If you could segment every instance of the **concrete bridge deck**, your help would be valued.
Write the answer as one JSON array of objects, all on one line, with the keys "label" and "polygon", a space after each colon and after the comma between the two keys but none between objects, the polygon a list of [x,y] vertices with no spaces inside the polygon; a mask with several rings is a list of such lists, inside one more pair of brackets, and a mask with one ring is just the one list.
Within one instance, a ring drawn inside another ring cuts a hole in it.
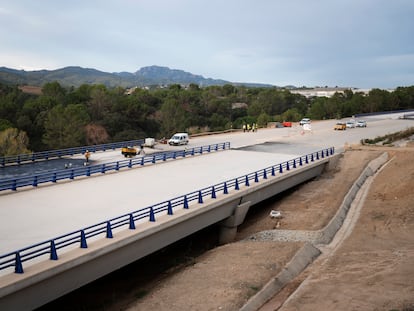
[{"label": "concrete bridge deck", "polygon": [[30,187],[13,193],[0,194],[0,218],[2,222],[0,229],[0,236],[2,240],[0,246],[0,255],[97,223],[191,192],[214,184],[226,181],[287,160],[299,156],[299,154],[290,154],[236,150],[226,150],[189,158],[148,166],[133,168],[117,172],[70,181],[62,181],[55,184],[40,185],[35,189]]}]

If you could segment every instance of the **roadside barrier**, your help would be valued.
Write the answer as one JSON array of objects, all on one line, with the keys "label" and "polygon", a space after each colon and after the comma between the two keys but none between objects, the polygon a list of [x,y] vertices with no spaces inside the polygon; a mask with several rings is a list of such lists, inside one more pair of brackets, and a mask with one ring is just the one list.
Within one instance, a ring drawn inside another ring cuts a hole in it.
[{"label": "roadside barrier", "polygon": [[94,153],[98,151],[115,150],[115,149],[127,146],[139,146],[143,144],[145,140],[142,139],[138,140],[134,140],[119,142],[105,144],[76,147],[64,149],[46,151],[27,154],[23,154],[12,156],[0,157],[0,166],[13,165],[19,165],[23,163],[30,162],[42,161],[51,159],[56,158],[60,158],[64,156],[72,156],[78,154],[84,154],[87,150],[92,153]]},{"label": "roadside barrier", "polygon": [[135,166],[143,166],[146,164],[154,164],[157,162],[180,158],[180,157],[193,156],[220,150],[230,149],[230,143],[228,142],[222,143],[175,151],[163,152],[122,161],[112,162],[96,165],[90,165],[82,167],[62,169],[51,172],[35,174],[36,175],[22,176],[1,180],[0,181],[0,191],[9,190],[15,191],[20,187],[30,186],[37,187],[39,184],[51,182],[55,183],[60,180],[68,179],[72,180],[80,176],[90,176],[94,174],[104,174],[109,171],[118,171],[123,168],[131,168]]},{"label": "roadside barrier", "polygon": [[[88,248],[88,240],[94,240],[98,238],[114,238],[113,230],[121,228],[132,230],[137,230],[136,222],[143,219],[152,222],[156,222],[156,215],[173,215],[175,209],[179,208],[188,209],[191,202],[204,203],[204,199],[209,198],[215,199],[219,196],[223,196],[227,194],[231,191],[237,191],[244,187],[248,187],[265,179],[282,174],[296,167],[307,165],[324,158],[334,155],[334,147],[321,150],[268,167],[233,179],[217,184],[150,206],[132,212],[55,238],[50,240],[26,247],[10,253],[0,256],[0,271],[9,268],[14,268],[14,272],[20,274],[24,273],[23,263],[38,258],[57,260],[59,257],[58,250],[67,249],[77,247],[84,248]],[[223,148],[230,143],[223,143]],[[187,153],[183,153],[183,157]]]}]

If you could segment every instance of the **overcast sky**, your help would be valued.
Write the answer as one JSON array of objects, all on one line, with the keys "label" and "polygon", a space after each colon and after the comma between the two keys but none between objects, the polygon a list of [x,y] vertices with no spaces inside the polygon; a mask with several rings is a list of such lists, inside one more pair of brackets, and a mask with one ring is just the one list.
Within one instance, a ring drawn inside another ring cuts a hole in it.
[{"label": "overcast sky", "polygon": [[48,0],[0,0],[0,66],[25,70],[56,69],[68,66],[79,66],[109,72],[134,72],[142,67],[155,65],[184,70],[207,78],[222,79],[234,82],[249,82],[268,83],[273,85],[370,87],[389,88],[414,85],[414,0],[406,0],[72,0],[68,1]]}]

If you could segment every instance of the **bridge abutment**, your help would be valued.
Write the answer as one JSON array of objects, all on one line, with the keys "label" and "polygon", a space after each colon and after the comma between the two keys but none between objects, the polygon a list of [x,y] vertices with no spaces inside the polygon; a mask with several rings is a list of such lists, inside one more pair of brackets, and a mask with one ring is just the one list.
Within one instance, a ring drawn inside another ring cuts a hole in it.
[{"label": "bridge abutment", "polygon": [[247,213],[251,205],[251,201],[247,201],[249,202],[242,203],[237,206],[231,216],[221,222],[219,237],[219,244],[221,245],[233,242],[237,233],[237,227],[244,222]]}]

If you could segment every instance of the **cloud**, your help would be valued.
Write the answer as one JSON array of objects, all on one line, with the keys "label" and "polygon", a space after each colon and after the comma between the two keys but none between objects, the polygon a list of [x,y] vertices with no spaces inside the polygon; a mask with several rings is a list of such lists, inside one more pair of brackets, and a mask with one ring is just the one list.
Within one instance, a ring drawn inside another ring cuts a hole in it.
[{"label": "cloud", "polygon": [[411,56],[414,52],[414,41],[410,40],[414,26],[414,3],[409,0],[337,0],[294,0],[290,1],[264,0],[254,2],[246,0],[151,0],[123,0],[117,1],[101,0],[58,2],[50,0],[36,1],[20,0],[0,5],[0,36],[2,40],[2,66],[31,68],[77,65],[94,68],[105,71],[134,71],[143,66],[159,65],[188,71],[208,77],[237,81],[306,85],[351,85],[355,86],[396,84],[409,83],[413,68],[406,62],[412,62]]}]

